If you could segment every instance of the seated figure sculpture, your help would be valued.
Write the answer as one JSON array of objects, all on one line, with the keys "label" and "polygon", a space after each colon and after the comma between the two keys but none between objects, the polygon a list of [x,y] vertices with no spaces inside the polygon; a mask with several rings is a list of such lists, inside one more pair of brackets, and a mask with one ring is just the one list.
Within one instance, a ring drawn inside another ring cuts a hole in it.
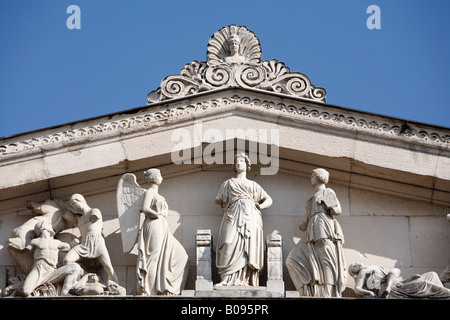
[{"label": "seated figure sculpture", "polygon": [[390,270],[377,266],[366,266],[360,263],[354,263],[349,266],[348,271],[351,276],[355,279],[355,285],[354,289],[355,293],[367,297],[390,298],[439,299],[450,299],[450,290],[443,285],[436,272],[427,272],[423,274],[416,274],[404,280],[400,277],[400,270],[396,268]]},{"label": "seated figure sculpture", "polygon": [[[137,284],[137,291],[139,295],[178,295],[184,287],[187,275],[188,261],[188,256],[183,246],[170,232],[167,220],[168,214],[168,206],[164,197],[159,194],[159,187],[163,180],[159,170],[154,168],[146,171],[143,176],[151,183],[148,190],[142,189],[136,181],[136,177],[130,173],[123,175],[119,182],[117,192],[117,204],[124,252],[131,252],[137,241],[138,256],[136,268]],[[140,213],[145,214],[145,219],[140,228]]]}]

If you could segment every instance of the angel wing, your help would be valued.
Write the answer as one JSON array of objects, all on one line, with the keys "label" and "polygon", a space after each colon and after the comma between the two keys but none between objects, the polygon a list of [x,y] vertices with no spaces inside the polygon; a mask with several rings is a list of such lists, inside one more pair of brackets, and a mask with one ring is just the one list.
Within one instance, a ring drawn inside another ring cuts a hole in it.
[{"label": "angel wing", "polygon": [[127,173],[120,178],[118,185],[116,197],[119,221],[120,225],[123,248],[123,252],[130,252],[133,248],[136,242],[139,231],[140,217],[140,213],[143,203],[143,196],[146,190],[137,183],[135,174]]}]

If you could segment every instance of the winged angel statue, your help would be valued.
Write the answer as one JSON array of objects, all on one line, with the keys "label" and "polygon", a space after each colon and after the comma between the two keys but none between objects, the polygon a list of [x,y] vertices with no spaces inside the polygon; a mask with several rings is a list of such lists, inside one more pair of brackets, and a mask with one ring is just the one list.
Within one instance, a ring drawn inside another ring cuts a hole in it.
[{"label": "winged angel statue", "polygon": [[[148,191],[137,183],[135,174],[127,173],[122,176],[118,184],[117,193],[117,205],[124,252],[131,252],[137,242],[138,257],[136,266],[137,282],[137,290],[139,295],[175,295],[180,294],[186,280],[188,264],[188,256],[184,248],[170,232],[167,221],[168,207],[166,200],[158,193],[158,189],[163,179],[158,169],[149,169],[143,174],[150,184]],[[141,224],[141,212],[146,217]]]}]

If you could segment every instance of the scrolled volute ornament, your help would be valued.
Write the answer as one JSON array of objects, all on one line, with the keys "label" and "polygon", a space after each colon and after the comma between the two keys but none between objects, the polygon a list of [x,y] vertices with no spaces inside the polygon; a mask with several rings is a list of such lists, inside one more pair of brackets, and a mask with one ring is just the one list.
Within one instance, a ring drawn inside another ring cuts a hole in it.
[{"label": "scrolled volute ornament", "polygon": [[262,52],[259,40],[254,33],[244,26],[231,25],[222,28],[213,34],[208,43],[207,50],[207,62],[194,61],[188,64],[181,70],[179,75],[172,75],[165,78],[158,89],[149,93],[146,99],[149,105],[171,99],[183,97],[206,91],[236,86],[262,90],[326,103],[326,90],[312,85],[309,78],[305,74],[293,72],[283,63],[275,59],[268,61],[261,61]]},{"label": "scrolled volute ornament", "polygon": [[208,67],[206,71],[204,76],[204,80],[209,84],[215,87],[225,87],[230,85],[233,81],[233,72],[229,66],[223,64],[221,65],[220,65]]},{"label": "scrolled volute ornament", "polygon": [[257,87],[263,82],[264,82],[267,76],[264,68],[260,66],[247,65],[243,65],[237,69],[235,79],[238,85],[244,87]]}]

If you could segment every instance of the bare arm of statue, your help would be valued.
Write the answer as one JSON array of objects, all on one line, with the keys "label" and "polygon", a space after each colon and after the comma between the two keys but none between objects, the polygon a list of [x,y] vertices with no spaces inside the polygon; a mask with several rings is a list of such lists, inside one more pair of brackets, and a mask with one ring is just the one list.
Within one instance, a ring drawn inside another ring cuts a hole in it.
[{"label": "bare arm of statue", "polygon": [[263,210],[270,207],[272,205],[273,201],[271,197],[267,195],[267,197],[262,200],[262,202],[256,204],[258,209],[261,210]]},{"label": "bare arm of statue", "polygon": [[157,219],[159,216],[157,212],[151,209],[152,202],[153,198],[153,194],[152,190],[147,190],[147,191],[144,196],[143,205],[141,211],[142,212],[148,217],[153,219]]},{"label": "bare arm of statue", "polygon": [[391,291],[392,286],[395,281],[400,275],[400,270],[397,268],[392,269],[394,270],[389,271],[388,275],[386,276],[386,280],[383,284],[382,282],[380,293],[380,297],[384,298],[388,296]]},{"label": "bare arm of statue", "polygon": [[375,293],[369,290],[364,289],[363,287],[365,283],[367,277],[368,277],[370,270],[364,270],[364,269],[360,271],[355,281],[354,291],[358,294],[363,295],[367,295],[371,297],[375,297]]}]

